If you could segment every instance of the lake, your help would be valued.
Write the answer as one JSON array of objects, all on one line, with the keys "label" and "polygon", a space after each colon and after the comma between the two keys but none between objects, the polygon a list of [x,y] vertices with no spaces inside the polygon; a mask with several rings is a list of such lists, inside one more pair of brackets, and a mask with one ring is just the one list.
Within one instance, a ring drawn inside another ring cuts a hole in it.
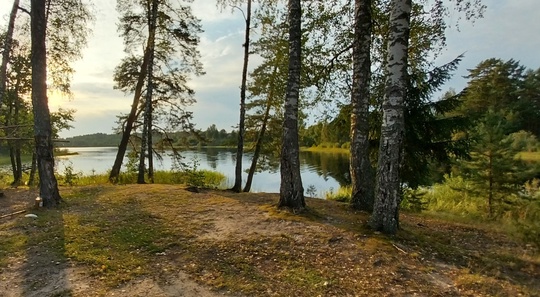
[{"label": "lake", "polygon": [[[306,191],[310,186],[314,187],[318,197],[324,197],[324,193],[337,190],[341,186],[350,184],[348,154],[341,153],[301,152],[300,156],[303,185]],[[106,173],[111,168],[116,156],[117,148],[113,147],[68,147],[68,151],[78,154],[57,157],[57,170],[61,175],[70,164],[75,172],[80,172],[86,175]],[[183,162],[190,164],[197,162],[199,169],[206,169],[223,173],[227,178],[227,184],[231,186],[234,182],[234,175],[236,154],[234,149],[201,148],[197,150],[182,151]],[[252,192],[266,192],[275,193],[279,192],[280,182],[280,175],[278,167],[254,174]],[[172,165],[172,158],[164,153],[163,160],[155,160],[155,170],[170,170]],[[252,153],[244,153],[243,164],[244,171],[250,166]],[[128,159],[124,159],[122,170],[124,170]],[[243,180],[244,185],[248,173],[244,173]]]}]

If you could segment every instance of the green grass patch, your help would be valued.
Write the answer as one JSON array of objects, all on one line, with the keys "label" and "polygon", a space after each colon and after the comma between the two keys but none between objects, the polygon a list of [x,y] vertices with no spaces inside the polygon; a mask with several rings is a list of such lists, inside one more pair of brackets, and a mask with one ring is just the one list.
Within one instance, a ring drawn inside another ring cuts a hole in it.
[{"label": "green grass patch", "polygon": [[341,187],[336,191],[330,191],[326,193],[325,194],[325,199],[330,200],[350,203],[352,195],[352,187],[350,186],[344,186],[346,187]]},{"label": "green grass patch", "polygon": [[160,219],[143,208],[139,201],[131,195],[117,195],[112,198],[104,188],[97,191],[88,191],[75,190],[64,197],[67,203],[72,205],[73,211],[65,212],[63,216],[64,226],[65,256],[90,266],[93,274],[105,280],[108,285],[114,286],[151,271],[151,264],[156,254],[163,251],[169,244],[162,239],[171,237],[162,224]]},{"label": "green grass patch", "polygon": [[28,240],[27,236],[23,234],[15,234],[1,230],[0,231],[0,267],[4,267],[7,265],[8,261],[7,262],[8,257],[20,256],[25,252],[23,252]]},{"label": "green grass patch", "polygon": [[351,151],[347,148],[342,148],[338,146],[315,146],[313,147],[302,147],[301,146],[300,151],[314,152],[323,153],[338,153],[347,154]]}]

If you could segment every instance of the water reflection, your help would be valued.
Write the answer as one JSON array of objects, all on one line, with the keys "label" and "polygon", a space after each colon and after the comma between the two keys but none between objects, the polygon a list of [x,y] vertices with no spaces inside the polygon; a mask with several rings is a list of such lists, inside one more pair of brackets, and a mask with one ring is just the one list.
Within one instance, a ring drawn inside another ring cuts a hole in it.
[{"label": "water reflection", "polygon": [[[348,155],[343,153],[300,152],[302,181],[305,189],[312,185],[316,189],[318,196],[323,196],[325,192],[335,190],[342,186],[350,184]],[[90,148],[68,148],[69,151],[79,153],[74,155],[59,157],[57,163],[57,172],[62,173],[66,166],[72,166],[74,171],[86,174],[93,174],[106,173],[111,167],[114,161],[117,149],[109,147],[92,147]],[[198,163],[198,168],[221,172],[226,176],[230,186],[234,181],[234,172],[236,157],[235,149],[204,148],[199,150],[181,151],[184,163],[191,164]],[[256,192],[279,192],[280,176],[276,160],[266,157],[262,157],[269,164],[274,164],[262,171],[255,173],[252,190]],[[163,153],[163,159],[155,161],[156,170],[170,170],[173,164],[171,156]],[[243,163],[244,171],[248,169],[251,163],[252,153],[244,153]],[[243,180],[247,179],[247,173],[244,172]],[[124,159],[123,167],[128,162]]]},{"label": "water reflection", "polygon": [[308,165],[309,169],[314,171],[326,180],[330,177],[334,179],[342,186],[349,185],[351,182],[349,172],[349,163],[348,154],[344,153],[338,153],[330,152],[332,153],[306,152],[301,152],[300,157],[302,163]]}]

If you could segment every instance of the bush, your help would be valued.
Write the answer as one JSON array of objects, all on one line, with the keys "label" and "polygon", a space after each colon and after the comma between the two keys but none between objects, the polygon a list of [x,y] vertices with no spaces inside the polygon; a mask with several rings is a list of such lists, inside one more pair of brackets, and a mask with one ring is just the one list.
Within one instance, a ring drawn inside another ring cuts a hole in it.
[{"label": "bush", "polygon": [[407,210],[415,212],[421,212],[422,210],[426,210],[427,204],[424,197],[428,192],[424,189],[413,189],[407,188],[403,190],[403,198],[400,205],[401,208]]}]

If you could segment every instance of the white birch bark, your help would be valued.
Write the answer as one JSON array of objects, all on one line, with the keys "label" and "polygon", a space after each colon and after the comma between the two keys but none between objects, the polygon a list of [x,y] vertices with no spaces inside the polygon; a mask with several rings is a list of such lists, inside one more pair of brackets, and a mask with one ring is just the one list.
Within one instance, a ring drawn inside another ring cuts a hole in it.
[{"label": "white birch bark", "polygon": [[383,104],[383,114],[376,183],[376,192],[374,210],[370,222],[371,228],[389,234],[395,234],[399,226],[399,218],[398,213],[401,194],[400,181],[400,167],[402,159],[402,151],[405,127],[404,126],[404,101],[406,94],[407,81],[408,47],[410,24],[410,17],[412,0],[392,0],[390,27],[390,34],[388,42],[387,71],[388,75],[385,98]]}]

